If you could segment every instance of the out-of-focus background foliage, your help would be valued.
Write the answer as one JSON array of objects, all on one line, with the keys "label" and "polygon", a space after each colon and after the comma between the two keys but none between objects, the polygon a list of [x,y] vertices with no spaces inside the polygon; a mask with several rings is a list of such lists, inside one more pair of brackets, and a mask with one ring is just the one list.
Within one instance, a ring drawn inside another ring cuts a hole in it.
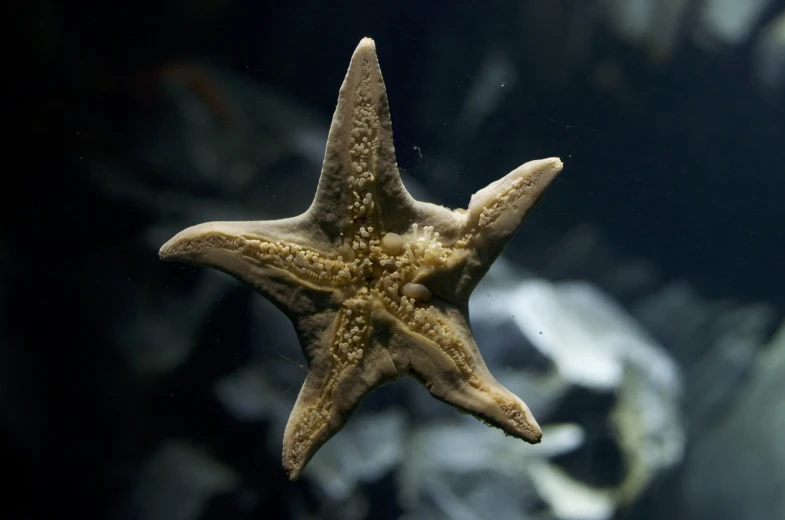
[{"label": "out-of-focus background foliage", "polygon": [[[0,464],[5,482],[0,518],[12,520],[68,515],[85,518],[173,520],[277,518],[376,519],[785,519],[785,328],[785,4],[778,0],[578,0],[459,2],[356,2],[216,0],[169,0],[128,2],[28,0],[6,6],[5,214],[0,239]],[[434,400],[412,380],[386,386],[368,398],[344,431],[323,448],[298,483],[288,483],[280,466],[281,431],[305,373],[290,323],[259,296],[220,273],[157,261],[157,249],[174,231],[206,220],[267,219],[293,215],[309,206],[316,185],[329,121],[352,50],[364,35],[375,38],[388,91],[400,169],[415,196],[452,207],[467,205],[470,194],[529,159],[559,155],[566,168],[471,299],[472,324],[481,350],[498,379],[531,404],[546,433],[537,448],[512,440]]]}]

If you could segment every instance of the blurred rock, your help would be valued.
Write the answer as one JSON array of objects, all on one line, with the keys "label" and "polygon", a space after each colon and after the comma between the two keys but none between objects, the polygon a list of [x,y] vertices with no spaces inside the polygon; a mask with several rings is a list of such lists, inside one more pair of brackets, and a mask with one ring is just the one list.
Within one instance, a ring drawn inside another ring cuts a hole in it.
[{"label": "blurred rock", "polygon": [[[705,0],[697,3],[690,0],[611,0],[602,2],[595,2],[595,8],[608,22],[612,32],[631,45],[646,49],[651,57],[662,60],[671,58],[685,39],[689,36],[708,50],[713,51],[723,48],[741,46],[755,36],[762,16],[772,4],[772,0]],[[590,23],[591,17],[583,17]]]},{"label": "blurred rock", "polygon": [[[281,445],[286,424],[299,390],[299,386],[294,386],[290,383],[282,383],[275,375],[281,365],[274,363],[265,363],[259,360],[242,367],[235,372],[216,381],[213,386],[213,391],[220,402],[234,419],[241,423],[264,423],[268,424],[266,446],[274,461],[280,456]],[[304,376],[306,370],[302,369],[298,371]]]},{"label": "blurred rock", "polygon": [[735,0],[705,0],[699,4],[699,20],[698,29],[700,33],[700,40],[706,44],[735,45],[741,45],[746,41],[755,28],[762,14],[773,0],[746,0],[742,2]]},{"label": "blurred rock", "polygon": [[[492,370],[500,371],[499,381],[530,381],[512,389],[528,402],[530,389],[535,398],[532,408],[544,423],[543,444],[535,446],[497,435],[497,431],[461,420],[450,426],[431,426],[422,422],[412,441],[400,475],[402,501],[413,518],[425,518],[428,514],[448,518],[481,518],[489,504],[494,504],[494,511],[510,511],[496,518],[523,518],[608,519],[620,505],[633,503],[657,477],[675,466],[683,458],[684,436],[679,407],[681,382],[678,368],[668,354],[612,299],[586,282],[550,283],[538,278],[516,281],[503,259],[478,287],[470,310],[474,328],[503,329],[505,323],[515,324],[517,330],[483,340],[481,348]],[[531,371],[531,366],[511,364],[498,350],[515,348],[536,350],[552,369]],[[581,468],[591,467],[594,455],[608,450],[608,443],[615,443],[621,459],[606,458],[602,472],[619,473],[619,477],[603,483]],[[474,490],[487,488],[493,499],[472,503],[461,486]],[[578,424],[559,426],[548,423],[550,417],[568,418]],[[582,405],[596,399],[600,395],[608,407]],[[503,491],[511,480],[518,494]],[[545,388],[551,388],[550,397],[537,397]],[[541,516],[543,505],[550,516]],[[502,475],[507,484],[497,484]]]},{"label": "blurred rock", "polygon": [[159,87],[164,104],[168,109],[143,122],[145,127],[139,129],[138,153],[151,171],[181,181],[187,185],[215,190],[226,196],[243,197],[243,192],[251,186],[267,186],[275,196],[262,201],[268,213],[285,210],[284,200],[298,197],[303,191],[301,182],[316,187],[327,135],[327,120],[322,121],[298,102],[285,94],[208,63],[182,63],[170,68],[172,72],[161,76]]},{"label": "blurred rock", "polygon": [[754,62],[756,73],[761,82],[771,88],[776,89],[785,86],[785,9],[779,15],[771,20],[762,28],[754,49]]},{"label": "blurred rock", "polygon": [[785,321],[775,338],[761,350],[746,381],[735,397],[726,399],[723,403],[725,410],[723,417],[703,428],[703,435],[693,441],[681,479],[681,486],[686,509],[679,518],[690,519],[734,520],[739,518],[760,519],[785,518],[785,448],[783,437],[785,429]]},{"label": "blurred rock", "polygon": [[619,254],[597,227],[587,224],[581,224],[569,230],[560,237],[545,237],[546,242],[539,247],[530,246],[520,254],[525,259],[527,268],[533,269],[552,280],[585,280],[590,281],[606,292],[617,298],[627,301],[649,294],[660,286],[658,267],[643,259],[620,258]]},{"label": "blurred rock", "polygon": [[279,387],[271,383],[266,376],[266,370],[261,366],[256,364],[243,367],[235,373],[218,380],[214,385],[214,392],[220,401],[234,418],[241,422],[258,422],[264,420],[270,420],[279,426],[276,430],[280,428],[281,424],[285,425],[291,405],[290,399],[283,398]]},{"label": "blurred rock", "polygon": [[613,300],[587,283],[573,282],[552,285],[540,280],[532,280],[521,285],[511,296],[511,307],[516,309],[515,321],[537,348],[553,361],[560,375],[571,384],[598,392],[613,392],[618,397],[610,416],[625,462],[624,474],[619,485],[618,498],[624,503],[631,503],[661,471],[671,468],[681,460],[684,447],[684,434],[680,412],[681,380],[678,367],[669,355]]},{"label": "blurred rock", "polygon": [[593,488],[573,478],[565,471],[551,464],[541,463],[534,463],[531,468],[533,485],[549,505],[555,518],[566,520],[605,520],[611,518],[616,508],[616,498],[613,490]]},{"label": "blurred rock", "polygon": [[235,285],[235,281],[222,273],[212,272],[199,277],[188,295],[176,294],[154,305],[147,304],[146,288],[140,287],[128,291],[127,297],[130,311],[125,314],[125,319],[113,323],[112,337],[116,338],[118,347],[127,360],[131,368],[140,376],[157,375],[171,371],[181,365],[190,355],[197,342],[201,327],[218,302],[221,295]]},{"label": "blurred rock", "polygon": [[589,284],[581,282],[551,284],[543,280],[533,280],[520,284],[497,301],[498,308],[488,305],[488,312],[502,313],[504,309],[515,309],[513,320],[540,352],[552,360],[561,376],[573,384],[599,391],[620,387],[626,366],[646,368],[652,384],[660,388],[674,388],[678,394],[679,377],[677,366],[670,358],[620,306]]},{"label": "blurred rock", "polygon": [[327,118],[322,121],[289,97],[259,84],[249,83],[236,74],[210,65],[193,63],[181,66],[182,71],[190,71],[210,84],[210,89],[203,89],[175,74],[165,75],[160,79],[161,105],[157,111],[137,120],[132,165],[97,162],[89,165],[93,177],[109,197],[146,209],[149,214],[157,216],[153,221],[157,227],[168,226],[177,231],[189,225],[211,220],[260,219],[289,216],[294,212],[306,210],[311,201],[320,172],[327,132]]},{"label": "blurred rock", "polygon": [[529,518],[529,514],[541,510],[542,503],[530,481],[534,461],[574,450],[583,443],[583,431],[576,425],[547,425],[543,427],[544,432],[542,444],[535,447],[513,438],[503,435],[497,430],[486,426],[469,417],[460,417],[449,423],[419,426],[407,445],[407,451],[397,478],[400,491],[400,500],[407,512],[406,520],[424,518],[466,519],[486,518],[489,510],[494,511],[494,519]]},{"label": "blurred rock", "polygon": [[670,58],[680,40],[684,16],[690,6],[691,0],[611,0],[597,3],[600,8],[604,9],[612,31],[624,40],[636,47],[641,47],[647,49],[651,55],[660,59]]},{"label": "blurred rock", "polygon": [[135,505],[140,518],[148,520],[194,520],[200,518],[206,505],[211,498],[231,491],[237,488],[240,482],[239,476],[230,468],[211,457],[202,450],[185,441],[172,440],[164,443],[149,459],[143,472],[136,493]]},{"label": "blurred rock", "polygon": [[721,301],[711,301],[701,297],[687,284],[674,281],[635,305],[633,312],[647,329],[673,352],[684,371],[685,391],[688,398],[684,403],[684,411],[690,433],[702,431],[716,413],[724,413],[727,400],[731,398],[753,363],[760,347],[766,340],[777,314],[771,306],[760,304],[741,304],[729,300]]},{"label": "blurred rock", "polygon": [[304,472],[304,476],[314,480],[330,501],[337,502],[347,501],[359,484],[376,482],[399,465],[403,456],[404,436],[407,430],[404,412],[396,408],[389,408],[377,413],[359,413],[353,416],[347,425],[316,454]]}]

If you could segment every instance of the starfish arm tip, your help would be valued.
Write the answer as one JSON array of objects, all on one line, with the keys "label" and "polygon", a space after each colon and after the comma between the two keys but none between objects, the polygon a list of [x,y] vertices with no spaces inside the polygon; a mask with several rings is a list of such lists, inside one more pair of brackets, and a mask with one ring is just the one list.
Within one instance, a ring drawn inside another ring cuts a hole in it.
[{"label": "starfish arm tip", "polygon": [[187,240],[186,235],[183,234],[192,228],[187,228],[172,237],[161,246],[158,252],[159,259],[163,261],[177,261],[182,252],[183,245]]},{"label": "starfish arm tip", "polygon": [[176,260],[178,248],[177,246],[180,241],[182,231],[176,235],[163,244],[160,248],[158,254],[160,260],[165,261],[172,261]]},{"label": "starfish arm tip", "polygon": [[491,392],[492,398],[480,414],[484,420],[501,429],[507,434],[534,445],[540,443],[542,438],[542,430],[529,408],[523,401],[498,383],[494,381],[495,390]]},{"label": "starfish arm tip", "polygon": [[293,482],[298,480],[301,475],[303,467],[293,464],[284,457],[283,462],[283,467],[286,474],[289,480]]},{"label": "starfish arm tip", "polygon": [[159,259],[166,261],[174,261],[179,260],[188,255],[202,237],[208,236],[210,232],[214,231],[215,226],[214,223],[204,223],[186,228],[179,232],[162,245],[159,251]]},{"label": "starfish arm tip", "polygon": [[353,54],[352,59],[354,61],[359,57],[365,55],[372,55],[375,62],[376,60],[376,46],[375,42],[372,38],[368,37],[363,37],[357,46]]},{"label": "starfish arm tip", "polygon": [[531,444],[539,444],[542,439],[542,429],[533,417],[530,417],[526,424],[530,428],[524,437],[524,439]]}]

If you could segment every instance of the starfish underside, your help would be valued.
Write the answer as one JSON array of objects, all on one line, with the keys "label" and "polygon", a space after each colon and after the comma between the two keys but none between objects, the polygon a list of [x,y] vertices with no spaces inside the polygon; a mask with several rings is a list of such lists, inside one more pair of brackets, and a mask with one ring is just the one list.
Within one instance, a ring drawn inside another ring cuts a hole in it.
[{"label": "starfish underside", "polygon": [[292,480],[296,479],[316,451],[340,430],[364,397],[380,385],[407,373],[421,382],[435,397],[473,415],[515,437],[537,444],[542,432],[526,404],[496,381],[488,370],[473,339],[468,318],[469,295],[563,165],[558,157],[528,162],[473,195],[467,209],[454,210],[414,200],[402,184],[396,163],[387,96],[373,40],[365,37],[355,50],[339,95],[328,138],[322,171],[314,201],[306,212],[293,218],[271,221],[211,222],[184,229],[160,248],[160,258],[217,268],[249,284],[291,318],[310,367],[284,433],[283,466]]}]

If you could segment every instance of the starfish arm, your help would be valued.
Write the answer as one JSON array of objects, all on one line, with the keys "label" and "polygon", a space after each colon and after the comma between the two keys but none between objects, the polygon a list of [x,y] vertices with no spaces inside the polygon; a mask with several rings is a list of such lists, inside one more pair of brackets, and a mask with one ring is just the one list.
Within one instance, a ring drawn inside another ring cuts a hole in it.
[{"label": "starfish arm", "polygon": [[296,327],[309,363],[309,371],[290,416],[284,433],[283,452],[283,465],[290,479],[295,481],[317,450],[340,430],[363,399],[373,390],[388,380],[396,378],[397,373],[387,350],[381,347],[373,337],[368,318],[368,302],[360,297],[345,302],[341,311],[312,316],[298,320]]},{"label": "starfish arm", "polygon": [[543,434],[527,405],[498,382],[491,374],[484,362],[473,338],[465,314],[452,305],[441,305],[417,310],[408,317],[408,323],[396,326],[390,336],[389,349],[399,372],[407,372],[424,384],[433,396],[498,428],[510,435],[537,444]]},{"label": "starfish arm", "polygon": [[415,201],[410,212],[412,227],[405,233],[401,233],[403,244],[412,248],[418,258],[417,250],[429,249],[424,262],[411,262],[415,268],[413,277],[406,280],[427,285],[430,290],[444,300],[460,306],[465,304],[476,284],[480,281],[516,230],[540,199],[545,189],[563,167],[558,157],[528,162],[474,194],[467,209],[452,210],[432,204]]},{"label": "starfish arm", "polygon": [[472,247],[481,255],[480,260],[484,266],[489,267],[524,220],[537,203],[550,183],[562,169],[563,164],[557,157],[527,162],[500,179],[480,190],[472,196],[465,216],[466,220],[465,224],[466,234],[463,239],[466,245]]},{"label": "starfish arm", "polygon": [[327,235],[336,236],[342,235],[349,245],[361,226],[374,229],[371,236],[377,236],[386,231],[402,232],[410,221],[408,215],[414,202],[401,181],[396,162],[388,100],[373,40],[365,37],[354,52],[345,78],[340,90],[328,137],[321,175],[316,194],[309,212],[317,216]]},{"label": "starfish arm", "polygon": [[301,217],[271,221],[225,222],[211,222],[190,227],[177,234],[160,248],[159,258],[169,261],[179,261],[195,265],[212,267],[227,273],[251,286],[272,302],[289,316],[315,313],[327,306],[335,287],[352,279],[352,265],[342,262],[337,256],[326,253],[318,248],[322,244],[311,232],[307,218]]}]

